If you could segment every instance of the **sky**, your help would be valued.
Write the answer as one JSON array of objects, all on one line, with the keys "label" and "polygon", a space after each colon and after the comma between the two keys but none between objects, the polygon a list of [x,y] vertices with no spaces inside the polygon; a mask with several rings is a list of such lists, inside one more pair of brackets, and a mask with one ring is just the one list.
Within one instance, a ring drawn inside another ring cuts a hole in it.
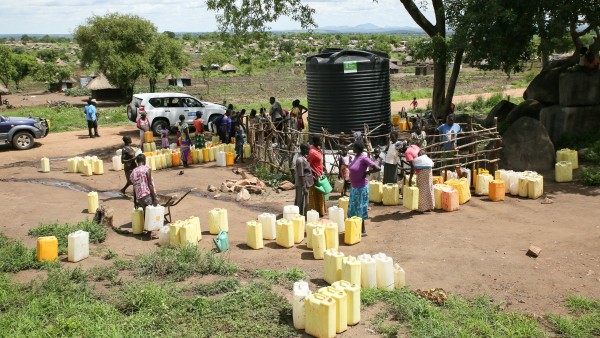
[{"label": "sky", "polygon": [[[182,0],[0,0],[0,34],[70,34],[80,25],[86,25],[87,19],[95,15],[102,16],[109,13],[133,14],[148,20],[155,24],[160,32],[166,31],[181,32],[213,32],[217,30],[215,12],[208,11],[204,1]],[[382,27],[418,27],[398,0],[379,0],[375,2],[368,0],[302,0],[316,10],[315,19],[319,27],[334,26],[354,26],[369,23]],[[288,19],[283,19],[269,25],[274,30],[285,30],[300,29],[300,25]],[[430,9],[425,15],[431,19],[434,13]]]}]

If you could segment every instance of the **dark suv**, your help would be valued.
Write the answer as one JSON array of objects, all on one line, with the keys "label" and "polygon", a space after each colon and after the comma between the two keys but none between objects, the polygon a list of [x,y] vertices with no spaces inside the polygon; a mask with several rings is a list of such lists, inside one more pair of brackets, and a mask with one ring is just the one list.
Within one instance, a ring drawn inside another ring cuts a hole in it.
[{"label": "dark suv", "polygon": [[10,143],[18,150],[25,150],[34,147],[34,138],[44,138],[49,132],[49,121],[40,117],[34,118],[30,116],[29,118],[23,117],[8,117],[0,115],[0,142],[3,141]]}]

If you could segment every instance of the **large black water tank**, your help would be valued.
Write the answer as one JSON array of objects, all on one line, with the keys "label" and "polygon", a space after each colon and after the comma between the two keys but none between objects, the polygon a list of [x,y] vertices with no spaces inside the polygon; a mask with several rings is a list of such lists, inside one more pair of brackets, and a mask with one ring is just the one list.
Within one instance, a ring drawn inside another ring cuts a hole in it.
[{"label": "large black water tank", "polygon": [[310,133],[321,133],[324,127],[329,133],[336,134],[343,132],[348,134],[354,131],[363,131],[366,123],[371,131],[381,124],[384,124],[371,135],[376,136],[383,136],[389,134],[391,127],[390,119],[391,113],[389,75],[389,57],[382,53],[352,50],[343,50],[326,52],[308,58],[306,63],[307,93],[309,115],[308,116],[309,129]]}]

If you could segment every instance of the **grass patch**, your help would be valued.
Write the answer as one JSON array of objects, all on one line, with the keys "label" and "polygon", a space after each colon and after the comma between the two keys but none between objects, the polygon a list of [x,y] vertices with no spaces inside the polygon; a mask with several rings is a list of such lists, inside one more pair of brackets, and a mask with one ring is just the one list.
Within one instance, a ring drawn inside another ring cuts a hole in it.
[{"label": "grass patch", "polygon": [[150,254],[142,256],[138,256],[135,261],[124,265],[124,268],[132,270],[138,276],[148,276],[156,278],[160,277],[167,278],[177,281],[180,281],[193,275],[205,275],[209,274],[222,275],[226,276],[235,273],[238,269],[237,265],[211,252],[200,251],[197,247],[189,246],[184,248],[171,248],[163,247]]},{"label": "grass patch", "polygon": [[419,88],[409,91],[405,91],[401,90],[397,91],[391,91],[391,101],[402,101],[411,100],[416,97],[418,99],[422,99],[427,98],[431,99],[433,94],[433,88]]},{"label": "grass patch", "polygon": [[112,266],[95,266],[88,271],[89,275],[96,281],[109,281],[114,284],[119,284],[121,281],[117,279],[119,271],[116,267]]},{"label": "grass patch", "polygon": [[144,336],[196,336],[200,337],[219,336],[254,337],[291,337],[297,335],[291,324],[291,307],[286,300],[274,293],[267,284],[252,284],[215,300],[200,296],[186,297],[182,289],[172,284],[162,282],[131,283],[125,286],[121,286],[109,295],[96,295],[88,284],[85,273],[81,270],[53,269],[46,279],[33,281],[28,285],[13,284],[7,274],[0,274],[0,336],[15,337],[29,336],[34,337],[61,336],[102,336],[121,337]]},{"label": "grass patch", "polygon": [[262,278],[272,284],[278,284],[284,286],[289,289],[292,289],[294,282],[305,279],[309,276],[303,271],[295,268],[291,268],[285,271],[273,270],[255,270],[250,274],[254,277]]},{"label": "grass patch", "polygon": [[[51,127],[50,130],[51,133],[87,129],[87,123],[82,108],[72,107],[68,108],[62,107],[57,109],[42,107],[27,107],[14,109],[6,113],[6,115],[27,117],[30,115],[35,117],[39,116],[50,120]],[[125,106],[114,108],[101,108],[97,110],[100,112],[99,121],[99,128],[105,127],[128,125],[129,123],[126,112]]]},{"label": "grass patch", "polygon": [[0,272],[12,272],[12,273],[32,268],[40,268],[44,263],[36,262],[36,250],[27,248],[22,242],[7,238],[4,234],[0,233]]},{"label": "grass patch", "polygon": [[525,315],[507,312],[501,309],[500,305],[492,303],[488,297],[477,297],[469,299],[454,296],[450,296],[443,306],[439,306],[419,297],[408,289],[404,288],[391,291],[379,290],[363,290],[361,300],[364,307],[382,300],[386,306],[385,313],[378,315],[373,323],[378,333],[388,336],[398,336],[403,327],[409,330],[411,337],[541,337],[545,336],[538,328],[535,320]]},{"label": "grass patch", "polygon": [[289,181],[291,178],[289,174],[278,171],[271,171],[271,167],[266,164],[258,164],[258,165],[250,167],[250,171],[258,178],[264,182],[269,186],[274,188],[278,186],[282,181],[287,180]]},{"label": "grass patch", "polygon": [[580,296],[569,296],[566,302],[568,308],[575,317],[566,316],[548,315],[546,317],[552,325],[557,333],[566,337],[596,337],[600,336],[600,301]]},{"label": "grass patch", "polygon": [[103,257],[104,260],[110,260],[114,258],[118,257],[118,254],[114,252],[110,249],[108,249],[106,253]]},{"label": "grass patch", "polygon": [[102,243],[106,238],[106,229],[101,225],[90,220],[85,220],[75,224],[61,223],[44,224],[29,230],[28,235],[35,237],[54,236],[58,239],[59,254],[63,254],[67,253],[68,243],[68,235],[76,231],[81,230],[89,232],[89,237],[90,243]]},{"label": "grass patch", "polygon": [[193,287],[194,293],[200,296],[206,296],[204,297],[212,296],[220,294],[232,292],[238,290],[240,287],[240,283],[239,279],[235,278],[226,279],[207,284],[199,284]]}]

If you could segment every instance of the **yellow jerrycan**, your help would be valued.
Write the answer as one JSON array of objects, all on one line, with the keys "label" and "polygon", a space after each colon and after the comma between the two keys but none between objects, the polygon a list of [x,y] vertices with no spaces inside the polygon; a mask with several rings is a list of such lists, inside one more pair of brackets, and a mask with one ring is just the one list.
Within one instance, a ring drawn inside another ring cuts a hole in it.
[{"label": "yellow jerrycan", "polygon": [[98,197],[98,193],[94,191],[88,193],[88,206],[87,213],[90,214],[95,214],[97,209],[99,206]]},{"label": "yellow jerrycan", "polygon": [[132,214],[132,233],[135,234],[140,234],[143,232],[144,226],[144,219],[145,221],[144,213],[143,209],[140,207],[136,209],[133,209]]},{"label": "yellow jerrycan", "polygon": [[400,204],[399,197],[399,188],[398,184],[394,183],[394,184],[389,183],[382,186],[382,199],[383,205],[389,206],[394,205],[398,205]]},{"label": "yellow jerrycan", "polygon": [[338,207],[342,208],[344,211],[344,218],[347,218],[348,216],[348,215],[349,197],[341,197],[338,201]]},{"label": "yellow jerrycan", "polygon": [[220,231],[228,232],[228,221],[227,210],[222,208],[215,208],[209,212],[209,230],[210,234],[215,235],[219,234]]},{"label": "yellow jerrycan", "polygon": [[296,244],[300,243],[304,240],[305,226],[305,217],[302,215],[297,215],[292,219],[294,230],[294,243],[297,243]]},{"label": "yellow jerrycan", "polygon": [[276,243],[280,246],[285,248],[289,248],[293,247],[294,243],[294,226],[292,222],[286,219],[281,219],[276,222]]},{"label": "yellow jerrycan", "polygon": [[58,239],[54,236],[49,236],[45,237],[39,237],[37,240],[37,262],[48,261],[55,261],[58,257]]},{"label": "yellow jerrycan", "polygon": [[324,258],[324,279],[327,283],[332,284],[332,283],[340,280],[342,276],[342,261],[344,257],[344,254],[336,249],[329,249],[325,251]]},{"label": "yellow jerrycan", "polygon": [[345,220],[345,228],[346,230],[344,234],[344,243],[348,245],[353,245],[361,241],[362,219],[356,216],[351,217]]},{"label": "yellow jerrycan", "polygon": [[325,225],[325,230],[326,248],[329,249],[338,249],[339,245],[338,223],[330,222],[326,224]]},{"label": "yellow jerrycan", "polygon": [[324,253],[326,249],[326,244],[325,240],[324,227],[322,226],[318,226],[313,230],[312,241],[312,246],[314,259],[319,260],[324,260]]},{"label": "yellow jerrycan", "polygon": [[324,287],[319,289],[318,292],[333,299],[335,302],[335,307],[336,313],[335,317],[336,321],[336,333],[341,333],[347,330],[348,325],[347,321],[348,317],[347,312],[348,308],[347,301],[347,296],[346,292],[330,286],[331,287]]},{"label": "yellow jerrycan", "polygon": [[348,325],[355,325],[359,323],[361,318],[360,311],[361,296],[360,287],[356,284],[354,284],[344,280],[342,280],[332,284],[332,287],[345,291],[347,295],[347,299],[348,309],[347,311],[348,319],[347,321]]},{"label": "yellow jerrycan", "polygon": [[361,262],[356,259],[354,256],[343,257],[342,264],[342,273],[341,280],[344,280],[356,285],[361,286]]},{"label": "yellow jerrycan", "polygon": [[247,244],[250,248],[255,249],[261,249],[264,247],[263,240],[262,228],[262,224],[258,222],[253,220],[246,223],[246,236]]},{"label": "yellow jerrycan", "polygon": [[322,294],[316,293],[305,296],[305,332],[310,335],[321,338],[333,338],[336,334],[336,303],[334,299]]},{"label": "yellow jerrycan", "polygon": [[573,172],[572,163],[568,161],[560,161],[555,164],[555,181],[560,183],[565,182],[571,182],[573,179]]}]

